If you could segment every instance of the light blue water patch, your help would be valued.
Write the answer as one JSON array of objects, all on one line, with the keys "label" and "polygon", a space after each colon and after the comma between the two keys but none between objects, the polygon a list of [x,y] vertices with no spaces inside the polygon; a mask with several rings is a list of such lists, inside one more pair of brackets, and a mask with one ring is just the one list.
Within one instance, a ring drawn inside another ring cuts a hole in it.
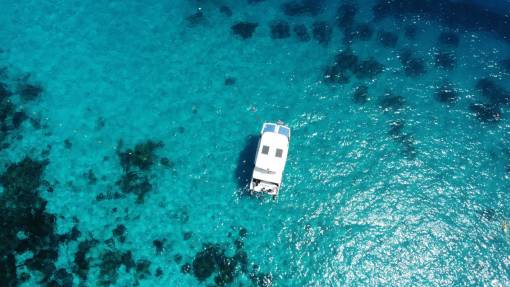
[{"label": "light blue water patch", "polygon": [[[6,228],[0,234],[9,243],[0,249],[0,271],[12,286],[47,286],[53,280],[64,286],[165,286],[307,286],[510,285],[509,198],[509,75],[500,61],[510,58],[510,43],[498,33],[435,21],[430,15],[411,13],[373,19],[374,1],[351,1],[356,12],[351,26],[338,26],[338,3],[324,2],[317,13],[303,1],[22,1],[0,4],[0,66],[4,67],[0,80],[12,94],[0,99],[2,107],[14,104],[1,120],[0,148],[0,208]],[[245,190],[262,124],[283,120],[292,133],[288,160],[278,200],[250,197]],[[239,22],[257,23],[250,37],[237,36],[230,27]],[[22,99],[24,82],[43,87],[43,92],[33,100]],[[324,77],[327,66],[348,78],[333,84]],[[15,166],[26,157],[47,162],[39,179],[35,163]],[[348,52],[358,59],[350,65],[335,60],[340,52]],[[383,44],[379,37],[384,30],[397,37],[395,43]],[[14,112],[23,110],[27,117],[15,128]],[[50,227],[38,233],[27,226],[36,221]],[[298,15],[284,15],[283,3],[293,6]],[[453,67],[438,61],[440,54],[450,58]],[[275,37],[271,27],[280,20],[283,24]],[[304,24],[309,40],[295,31]],[[12,194],[28,194],[34,205]],[[27,210],[44,210],[35,220]],[[455,34],[441,43],[442,32]],[[326,45],[317,39],[330,37]]]}]

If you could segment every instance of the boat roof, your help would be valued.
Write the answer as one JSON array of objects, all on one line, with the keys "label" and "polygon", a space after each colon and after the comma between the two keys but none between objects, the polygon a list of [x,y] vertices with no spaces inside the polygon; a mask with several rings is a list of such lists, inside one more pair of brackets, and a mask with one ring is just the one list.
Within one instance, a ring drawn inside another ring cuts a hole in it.
[{"label": "boat roof", "polygon": [[[290,129],[282,125],[266,123],[263,127],[257,153],[253,175],[253,178],[273,183],[280,184],[282,180],[282,177],[286,162],[288,151],[290,133]],[[282,129],[283,126],[286,129]]]},{"label": "boat roof", "polygon": [[286,136],[289,141],[290,139],[290,129],[286,126],[282,124],[276,123],[264,123],[263,126],[261,133],[262,134],[266,132],[278,133],[279,134]]}]

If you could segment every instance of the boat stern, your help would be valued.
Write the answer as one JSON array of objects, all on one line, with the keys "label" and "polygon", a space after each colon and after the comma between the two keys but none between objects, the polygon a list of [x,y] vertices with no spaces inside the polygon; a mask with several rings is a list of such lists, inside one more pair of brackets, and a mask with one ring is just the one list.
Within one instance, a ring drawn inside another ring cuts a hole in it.
[{"label": "boat stern", "polygon": [[278,194],[279,188],[278,184],[267,182],[256,179],[252,179],[250,183],[250,190],[252,194],[258,194],[258,193],[271,195],[273,196],[277,196]]}]

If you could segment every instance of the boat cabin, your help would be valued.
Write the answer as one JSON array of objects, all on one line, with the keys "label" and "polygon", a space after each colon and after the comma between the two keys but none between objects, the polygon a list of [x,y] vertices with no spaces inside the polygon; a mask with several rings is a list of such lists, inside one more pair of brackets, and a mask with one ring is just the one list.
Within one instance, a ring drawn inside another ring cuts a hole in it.
[{"label": "boat cabin", "polygon": [[290,129],[281,122],[277,123],[264,123],[262,128],[257,150],[254,169],[250,183],[250,191],[253,193],[265,193],[277,197],[282,180],[283,173],[287,158],[290,139]]}]

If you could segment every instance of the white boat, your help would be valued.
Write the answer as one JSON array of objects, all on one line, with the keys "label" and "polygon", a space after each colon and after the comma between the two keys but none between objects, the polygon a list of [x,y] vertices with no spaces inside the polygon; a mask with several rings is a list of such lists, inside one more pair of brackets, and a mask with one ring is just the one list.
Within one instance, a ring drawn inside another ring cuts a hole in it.
[{"label": "white boat", "polygon": [[264,123],[261,132],[260,138],[258,144],[254,168],[249,187],[252,194],[267,194],[275,197],[278,195],[287,158],[290,138],[290,129],[280,121],[276,123]]}]

